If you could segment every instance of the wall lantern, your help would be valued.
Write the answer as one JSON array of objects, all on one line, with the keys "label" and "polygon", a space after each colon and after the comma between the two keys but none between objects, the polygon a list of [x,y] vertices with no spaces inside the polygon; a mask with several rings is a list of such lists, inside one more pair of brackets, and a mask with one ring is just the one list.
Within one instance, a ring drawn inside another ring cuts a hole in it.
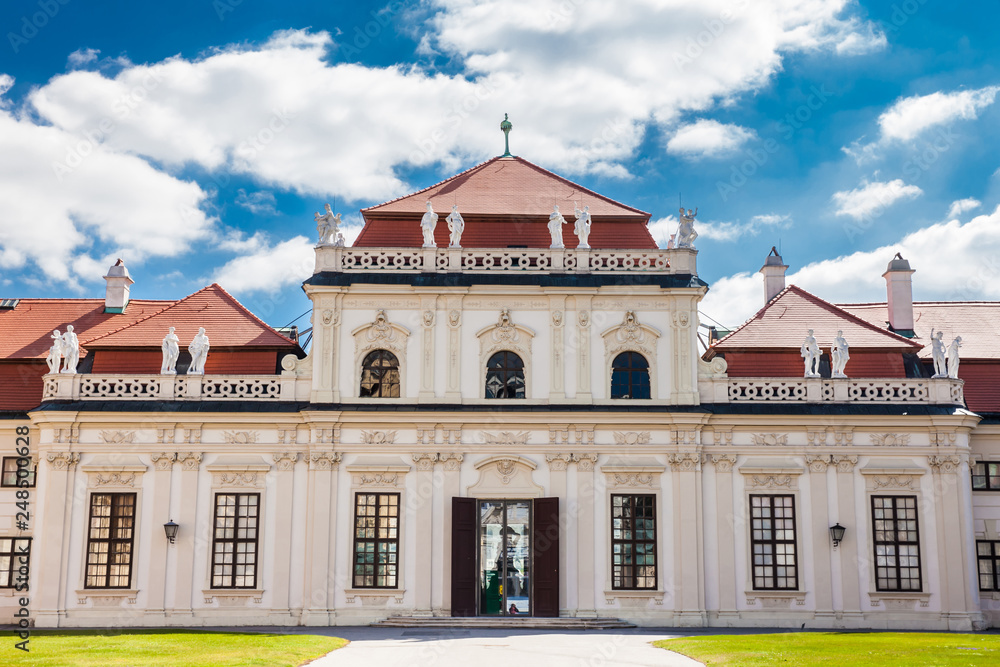
[{"label": "wall lantern", "polygon": [[834,548],[837,547],[844,537],[846,530],[846,528],[842,526],[838,523],[831,527],[830,528],[830,532],[833,543]]},{"label": "wall lantern", "polygon": [[175,540],[179,527],[179,525],[171,520],[164,524],[164,528],[166,537],[171,544],[175,544]]}]

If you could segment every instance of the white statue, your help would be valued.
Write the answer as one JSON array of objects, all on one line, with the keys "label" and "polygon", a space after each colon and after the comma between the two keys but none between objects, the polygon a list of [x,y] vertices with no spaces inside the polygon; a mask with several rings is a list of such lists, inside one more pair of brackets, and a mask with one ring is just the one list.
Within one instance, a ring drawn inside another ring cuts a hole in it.
[{"label": "white statue", "polygon": [[79,347],[78,338],[74,331],[73,325],[66,325],[66,331],[62,336],[61,342],[62,354],[64,361],[64,367],[61,373],[70,374],[76,374],[79,360]]},{"label": "white statue", "polygon": [[946,365],[946,354],[945,345],[943,342],[943,332],[939,331],[935,334],[932,327],[931,332],[932,355],[934,370],[933,378],[941,378],[948,377],[948,373]]},{"label": "white statue", "polygon": [[849,346],[841,330],[838,330],[837,335],[831,348],[831,361],[832,369],[831,378],[846,378],[845,370],[846,364],[850,360]]},{"label": "white statue", "polygon": [[697,214],[697,206],[693,211],[689,208],[685,215],[685,210],[682,206],[679,210],[679,226],[676,235],[676,248],[694,248],[693,244],[698,235],[694,228],[694,219]]},{"label": "white statue", "polygon": [[457,205],[453,205],[451,213],[447,216],[446,220],[450,234],[450,242],[449,247],[454,248],[461,248],[460,243],[465,224],[463,218],[457,209]]},{"label": "white statue", "polygon": [[62,337],[58,329],[53,331],[52,339],[53,343],[49,350],[46,360],[49,369],[49,373],[59,373],[61,363],[62,359],[63,349]]},{"label": "white statue", "polygon": [[160,374],[173,375],[177,374],[175,366],[179,356],[179,338],[175,333],[175,327],[169,327],[168,333],[163,340],[161,346],[163,356]]},{"label": "white statue", "polygon": [[574,201],[574,210],[576,218],[574,230],[579,240],[577,248],[582,249],[589,249],[590,247],[588,242],[592,221],[589,211],[589,206],[585,206],[581,212]]},{"label": "white statue", "polygon": [[813,334],[813,330],[809,329],[806,338],[801,347],[800,353],[805,362],[805,377],[820,377],[819,371],[820,351],[818,344]]},{"label": "white statue", "polygon": [[209,339],[205,332],[204,328],[200,327],[196,335],[188,347],[191,357],[191,362],[187,372],[190,375],[203,375],[208,354],[210,347]]},{"label": "white statue", "polygon": [[317,223],[317,229],[319,237],[318,245],[329,245],[333,243],[334,239],[338,232],[338,228],[341,221],[341,214],[333,214],[330,204],[325,204],[326,213],[321,215],[318,211],[314,216]]},{"label": "white statue", "polygon": [[334,244],[335,247],[346,247],[346,240],[342,232],[338,232],[336,240]]},{"label": "white statue", "polygon": [[427,200],[426,207],[426,211],[422,218],[420,225],[423,236],[423,248],[436,248],[436,243],[434,237],[435,228],[439,217],[433,210],[432,203]]},{"label": "white statue", "polygon": [[566,222],[559,210],[558,205],[554,205],[554,209],[549,218],[548,228],[551,236],[551,249],[562,249],[566,246],[564,246],[562,234],[563,226]]},{"label": "white statue", "polygon": [[957,336],[949,346],[947,352],[947,367],[948,377],[954,379],[958,379],[958,372],[960,360],[959,355],[959,349],[962,345],[962,340],[961,336]]}]

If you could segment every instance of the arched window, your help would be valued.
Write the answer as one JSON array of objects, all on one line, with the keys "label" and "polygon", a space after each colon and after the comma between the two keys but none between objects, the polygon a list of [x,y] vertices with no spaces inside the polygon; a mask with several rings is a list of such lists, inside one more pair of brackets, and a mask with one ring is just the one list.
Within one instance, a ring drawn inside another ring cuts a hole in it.
[{"label": "arched window", "polygon": [[389,351],[383,350],[376,350],[365,356],[362,365],[360,392],[360,397],[396,398],[400,397],[400,386],[399,363],[397,357]]},{"label": "arched window", "polygon": [[507,351],[501,351],[491,356],[487,364],[485,391],[485,398],[525,398],[525,386],[524,365],[521,359],[517,354]]},{"label": "arched window", "polygon": [[635,352],[623,352],[615,357],[612,366],[611,391],[611,399],[647,399],[651,397],[649,365],[644,356]]}]

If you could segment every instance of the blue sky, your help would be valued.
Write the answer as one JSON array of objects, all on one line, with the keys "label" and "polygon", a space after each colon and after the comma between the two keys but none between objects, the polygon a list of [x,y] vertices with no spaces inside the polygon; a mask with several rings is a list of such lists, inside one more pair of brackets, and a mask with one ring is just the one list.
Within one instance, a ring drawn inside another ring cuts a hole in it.
[{"label": "blue sky", "polygon": [[764,301],[757,270],[772,245],[780,245],[792,281],[832,301],[884,300],[883,269],[897,250],[912,261],[917,299],[999,299],[1000,269],[1000,72],[995,28],[1000,6],[916,0],[888,3],[809,0],[589,2],[570,0],[431,0],[382,4],[233,0],[159,3],[14,0],[0,7],[0,296],[100,296],[106,267],[122,255],[135,278],[134,297],[176,298],[217,280],[272,325],[285,325],[309,309],[298,285],[312,272],[313,212],[332,202],[357,233],[360,208],[422,188],[503,151],[498,122],[510,113],[512,152],[598,191],[653,213],[653,235],[664,242],[676,225],[677,202],[699,207],[699,273],[713,286],[702,312],[725,325],[737,325]]}]

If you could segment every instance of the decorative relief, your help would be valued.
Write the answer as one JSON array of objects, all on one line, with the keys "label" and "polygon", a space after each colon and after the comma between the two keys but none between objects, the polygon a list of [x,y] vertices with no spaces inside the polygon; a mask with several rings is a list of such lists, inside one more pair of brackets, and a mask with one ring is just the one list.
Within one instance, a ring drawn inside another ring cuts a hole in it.
[{"label": "decorative relief", "polygon": [[551,313],[552,321],[552,325],[557,328],[563,326],[564,316],[563,311],[556,310]]},{"label": "decorative relief", "polygon": [[172,426],[170,427],[157,429],[157,442],[161,444],[173,444],[175,437],[175,430]]},{"label": "decorative relief", "polygon": [[674,470],[684,472],[692,472],[697,470],[699,461],[699,455],[692,453],[681,453],[679,454],[672,454],[668,455],[668,459]]},{"label": "decorative relief", "polygon": [[226,444],[253,444],[258,442],[259,438],[259,433],[256,431],[227,431],[223,433]]},{"label": "decorative relief", "polygon": [[616,444],[625,445],[649,444],[651,438],[651,434],[649,431],[639,432],[630,431],[628,432],[614,432],[614,437]]},{"label": "decorative relief", "polygon": [[80,454],[75,452],[67,453],[62,453],[54,452],[46,454],[47,461],[52,465],[55,470],[65,470],[73,467],[80,461]]},{"label": "decorative relief", "polygon": [[830,455],[814,455],[806,454],[805,460],[811,472],[820,473],[826,472],[830,463]]},{"label": "decorative relief", "polygon": [[438,455],[438,460],[443,464],[445,471],[453,472],[460,470],[462,461],[464,460],[464,456],[459,453],[443,453]]},{"label": "decorative relief", "polygon": [[276,465],[277,470],[282,471],[288,471],[292,470],[299,457],[299,452],[282,452],[280,453],[274,453],[272,457]]},{"label": "decorative relief", "polygon": [[823,429],[821,430],[811,430],[807,431],[807,437],[808,445],[813,446],[826,446],[827,442],[827,431]]},{"label": "decorative relief", "polygon": [[833,455],[831,458],[831,463],[836,465],[839,473],[851,473],[856,465],[858,460],[858,457],[854,455]]},{"label": "decorative relief", "polygon": [[167,471],[171,469],[173,464],[177,457],[176,453],[165,453],[155,453],[151,455],[151,459],[154,464],[156,470],[161,471]]},{"label": "decorative relief", "polygon": [[571,454],[548,454],[544,457],[549,464],[550,470],[555,471],[566,471],[569,463],[576,458]]},{"label": "decorative relief", "polygon": [[733,442],[733,435],[732,430],[714,430],[714,444],[721,446],[731,446]]},{"label": "decorative relief", "polygon": [[873,445],[880,446],[904,446],[909,444],[910,434],[906,433],[902,434],[896,433],[870,433],[870,439]]},{"label": "decorative relief", "polygon": [[834,431],[834,444],[837,446],[849,446],[853,445],[853,431]]},{"label": "decorative relief", "polygon": [[616,473],[612,474],[613,482],[616,486],[640,487],[653,488],[656,477],[651,473]]},{"label": "decorative relief", "polygon": [[201,453],[191,452],[181,452],[176,454],[177,460],[181,464],[184,471],[197,471],[203,458]]},{"label": "decorative relief", "polygon": [[422,321],[424,328],[429,328],[433,327],[435,320],[435,315],[434,311],[430,310],[425,310],[422,315]]},{"label": "decorative relief", "polygon": [[330,309],[324,309],[321,314],[321,320],[324,325],[329,326],[333,324],[334,318],[334,311]]},{"label": "decorative relief", "polygon": [[342,459],[342,454],[339,452],[313,452],[310,456],[309,460],[311,469],[318,470],[330,470],[337,469]]},{"label": "decorative relief", "polygon": [[518,433],[510,432],[502,432],[497,434],[482,432],[483,439],[486,444],[498,446],[521,446],[526,445],[530,434],[529,432],[522,432]]},{"label": "decorative relief", "polygon": [[797,476],[793,475],[767,474],[751,474],[746,477],[746,487],[751,488],[778,489],[794,489],[796,485],[796,480]]},{"label": "decorative relief", "polygon": [[218,486],[240,487],[263,487],[263,475],[259,475],[257,472],[224,472],[215,472],[216,482]]},{"label": "decorative relief", "polygon": [[297,429],[293,427],[285,428],[280,426],[277,430],[277,434],[278,444],[295,444],[297,437]]},{"label": "decorative relief", "polygon": [[891,490],[915,490],[914,484],[917,480],[916,476],[906,475],[878,475],[872,477],[871,483],[875,490],[880,490],[884,489]]},{"label": "decorative relief", "polygon": [[671,432],[673,443],[678,446],[691,446],[699,444],[699,434],[697,430],[675,430]]},{"label": "decorative relief", "polygon": [[583,427],[579,428],[573,427],[572,429],[575,439],[575,443],[579,445],[593,445],[595,438],[595,429]]},{"label": "decorative relief", "polygon": [[54,429],[53,442],[57,444],[77,444],[79,441],[79,429],[76,425],[71,427]]},{"label": "decorative relief", "polygon": [[399,360],[402,368],[405,356],[406,342],[410,332],[401,325],[389,322],[384,310],[378,310],[372,323],[360,326],[352,332],[355,342],[356,353],[355,366],[359,368],[363,357],[370,351],[380,349],[388,350],[395,354]]},{"label": "decorative relief", "polygon": [[319,444],[330,444],[335,445],[339,444],[340,438],[340,427],[335,427],[333,428],[318,428],[313,430],[313,442]]},{"label": "decorative relief", "polygon": [[136,437],[136,431],[127,431],[119,430],[117,431],[101,431],[100,434],[103,442],[110,444],[131,444],[135,443]]},{"label": "decorative relief", "polygon": [[954,473],[960,466],[962,461],[959,456],[938,456],[928,456],[928,462],[933,468],[942,473]]},{"label": "decorative relief", "polygon": [[787,434],[767,433],[757,433],[755,434],[750,434],[753,445],[774,446],[788,445],[788,438]]},{"label": "decorative relief", "polygon": [[621,324],[602,333],[609,362],[616,355],[625,351],[636,351],[646,356],[648,361],[652,362],[655,357],[655,344],[661,333],[651,327],[639,324],[634,311],[627,311]]},{"label": "decorative relief", "polygon": [[486,359],[497,351],[506,350],[515,351],[525,362],[529,360],[534,333],[525,327],[513,323],[508,309],[504,308],[501,312],[496,325],[482,329],[476,334],[480,342],[480,350],[484,366]]},{"label": "decorative relief", "polygon": [[397,486],[399,475],[398,473],[367,473],[363,472],[356,475],[358,486]]},{"label": "decorative relief", "polygon": [[508,484],[516,471],[516,466],[517,462],[514,460],[503,459],[496,461],[496,465],[497,471],[500,476],[501,480],[504,485]]},{"label": "decorative relief", "polygon": [[449,318],[448,323],[450,327],[454,329],[459,327],[461,323],[461,312],[458,310],[451,310],[449,313]]},{"label": "decorative relief", "polygon": [[105,475],[101,473],[96,473],[93,478],[93,484],[98,487],[105,486],[127,487],[134,488],[135,482],[135,473],[120,473],[116,472]]},{"label": "decorative relief", "polygon": [[684,329],[688,328],[690,324],[690,314],[684,311],[671,313],[671,317],[675,328]]},{"label": "decorative relief", "polygon": [[710,455],[706,455],[706,460],[710,460],[715,466],[717,471],[727,473],[732,471],[733,466],[736,462],[738,458],[736,454],[727,454],[719,455],[714,454]]},{"label": "decorative relief", "polygon": [[586,454],[582,454],[574,455],[578,465],[578,469],[586,472],[593,471],[596,463],[599,457],[599,455],[595,453],[588,453]]},{"label": "decorative relief", "polygon": [[191,428],[184,429],[184,441],[188,444],[201,444],[202,429],[199,427]]},{"label": "decorative relief", "polygon": [[411,456],[416,465],[418,471],[431,471],[438,459],[438,455],[430,453],[418,453]]},{"label": "decorative relief", "polygon": [[381,445],[394,444],[397,433],[396,431],[362,431],[362,444]]},{"label": "decorative relief", "polygon": [[580,311],[578,314],[578,322],[580,327],[585,328],[590,325],[590,313],[587,311]]},{"label": "decorative relief", "polygon": [[957,434],[953,432],[934,431],[930,433],[930,440],[932,445],[943,447],[953,446],[956,444]]}]

